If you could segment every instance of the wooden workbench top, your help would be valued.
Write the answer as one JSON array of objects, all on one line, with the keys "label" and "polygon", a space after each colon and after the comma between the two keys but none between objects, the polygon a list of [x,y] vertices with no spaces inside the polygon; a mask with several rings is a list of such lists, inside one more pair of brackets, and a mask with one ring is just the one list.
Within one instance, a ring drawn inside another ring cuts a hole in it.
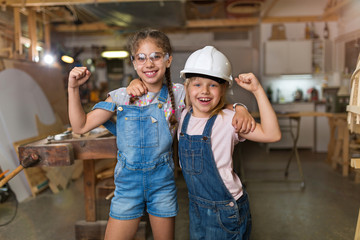
[{"label": "wooden workbench top", "polygon": [[[292,118],[301,117],[327,117],[346,118],[347,114],[348,113],[336,113],[322,112],[309,111],[305,112],[276,112],[277,117],[294,117]],[[254,112],[250,114],[255,118],[257,118],[260,116],[259,112]]]}]

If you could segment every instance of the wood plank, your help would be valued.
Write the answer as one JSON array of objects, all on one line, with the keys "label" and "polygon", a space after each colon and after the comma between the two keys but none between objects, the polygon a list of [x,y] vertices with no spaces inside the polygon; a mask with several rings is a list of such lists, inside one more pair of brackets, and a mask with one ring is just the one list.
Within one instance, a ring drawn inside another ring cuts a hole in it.
[{"label": "wood plank", "polygon": [[53,30],[57,32],[95,32],[93,31],[97,32],[102,31],[100,32],[113,31],[124,29],[125,28],[119,27],[113,27],[109,26],[102,22],[96,22],[94,23],[84,23],[80,25],[68,24],[59,24],[55,26],[53,26]]},{"label": "wood plank", "polygon": [[50,20],[49,16],[43,13],[44,15],[44,23],[43,21],[44,29],[44,35],[45,49],[45,53],[50,53],[51,51],[51,33]]},{"label": "wood plank", "polygon": [[23,48],[21,42],[20,43],[21,37],[21,24],[20,13],[20,9],[16,7],[16,8],[13,9],[14,19],[14,35],[15,49],[15,53],[19,55],[22,55],[23,53]]},{"label": "wood plank", "polygon": [[72,139],[61,141],[56,141],[59,143],[71,143],[73,147],[74,151],[74,158],[83,160],[100,159],[111,159],[116,158],[117,151],[116,140],[115,136],[110,137],[91,139]]},{"label": "wood plank", "polygon": [[[65,0],[25,0],[27,1],[21,0],[11,0],[6,3],[7,5],[19,7],[26,7],[33,6],[31,7],[44,6],[68,6],[70,1],[72,6],[73,5],[84,4],[105,3],[124,2],[153,2],[153,0],[95,0],[97,1],[91,0],[71,0],[73,1]],[[177,0],[165,0],[168,1],[179,1]]]},{"label": "wood plank", "polygon": [[115,136],[110,137],[98,138],[90,139],[92,138],[69,139],[58,141],[52,141],[50,144],[47,139],[43,139],[27,144],[19,146],[19,155],[20,161],[28,156],[32,153],[38,154],[40,156],[41,160],[37,166],[62,166],[71,165],[75,159],[83,160],[102,159],[112,159],[116,158],[117,151],[116,140]]},{"label": "wood plank", "polygon": [[39,55],[37,50],[36,49],[37,44],[36,21],[36,11],[33,9],[29,9],[28,18],[28,25],[30,41],[31,42],[29,50],[29,60],[32,61],[36,62],[36,59],[38,59]]},{"label": "wood plank", "polygon": [[61,143],[59,144],[52,144],[36,146],[37,145],[23,145],[19,146],[19,158],[20,162],[25,161],[26,158],[32,154],[36,154],[40,157],[40,161],[36,166],[67,166],[73,164],[74,160],[74,153],[72,145],[69,143]]},{"label": "wood plank", "polygon": [[356,169],[360,169],[360,158],[351,158],[351,167],[355,168]]},{"label": "wood plank", "polygon": [[354,240],[360,240],[360,209],[359,211],[358,218],[356,228]]},{"label": "wood plank", "polygon": [[259,18],[254,17],[250,17],[248,18],[244,18],[224,19],[218,19],[198,20],[188,20],[186,23],[186,28],[195,28],[214,27],[223,27],[250,26],[254,26],[258,24],[259,24]]},{"label": "wood plank", "polygon": [[360,106],[351,105],[347,105],[346,110],[346,111],[351,112],[356,114],[360,114]]}]

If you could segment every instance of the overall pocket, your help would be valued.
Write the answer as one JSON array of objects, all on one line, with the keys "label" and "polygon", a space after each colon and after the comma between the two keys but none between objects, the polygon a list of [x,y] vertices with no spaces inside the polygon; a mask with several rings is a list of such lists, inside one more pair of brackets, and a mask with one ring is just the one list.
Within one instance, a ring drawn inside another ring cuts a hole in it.
[{"label": "overall pocket", "polygon": [[180,151],[180,156],[182,160],[181,162],[182,166],[181,166],[183,171],[184,171],[188,174],[194,175],[201,174],[201,173],[203,169],[203,155],[201,147],[200,149],[190,150],[192,149],[182,149],[182,151]]},{"label": "overall pocket", "polygon": [[217,218],[218,222],[222,229],[229,233],[234,234],[236,234],[240,233],[240,225],[242,224],[240,218],[239,213],[237,208],[229,207],[230,208],[226,208],[218,209],[217,214]]},{"label": "overall pocket", "polygon": [[125,128],[125,135],[128,147],[140,148],[145,147],[159,147],[159,134],[158,123],[157,119],[151,116],[138,117],[136,116],[125,116],[124,126]]}]

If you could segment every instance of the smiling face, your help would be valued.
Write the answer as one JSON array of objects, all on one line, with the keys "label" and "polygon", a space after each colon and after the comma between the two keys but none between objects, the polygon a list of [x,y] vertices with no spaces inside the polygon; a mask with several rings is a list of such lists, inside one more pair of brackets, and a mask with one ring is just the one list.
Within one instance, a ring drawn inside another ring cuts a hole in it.
[{"label": "smiling face", "polygon": [[[172,59],[172,56],[168,56],[164,50],[158,46],[154,40],[150,38],[146,38],[140,42],[139,47],[136,51],[134,55],[133,65],[138,75],[142,80],[147,87],[150,92],[156,92],[160,91],[163,81],[165,74],[166,68],[170,67]],[[144,57],[147,59],[143,62]],[[155,55],[152,53],[157,53]],[[142,59],[142,61],[138,61]]]},{"label": "smiling face", "polygon": [[210,117],[214,109],[218,106],[220,102],[224,97],[226,88],[226,84],[220,84],[216,81],[201,77],[192,77],[187,84],[186,92],[187,96],[187,100],[191,102],[189,104],[193,107],[193,116],[202,118],[206,118]]}]

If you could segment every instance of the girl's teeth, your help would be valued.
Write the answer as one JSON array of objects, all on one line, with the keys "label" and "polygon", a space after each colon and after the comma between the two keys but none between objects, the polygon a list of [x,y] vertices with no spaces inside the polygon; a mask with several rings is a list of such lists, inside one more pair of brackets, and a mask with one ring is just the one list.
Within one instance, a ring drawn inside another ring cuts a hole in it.
[{"label": "girl's teeth", "polygon": [[149,76],[153,76],[156,72],[154,71],[152,72],[146,72],[145,75],[151,77]]}]

